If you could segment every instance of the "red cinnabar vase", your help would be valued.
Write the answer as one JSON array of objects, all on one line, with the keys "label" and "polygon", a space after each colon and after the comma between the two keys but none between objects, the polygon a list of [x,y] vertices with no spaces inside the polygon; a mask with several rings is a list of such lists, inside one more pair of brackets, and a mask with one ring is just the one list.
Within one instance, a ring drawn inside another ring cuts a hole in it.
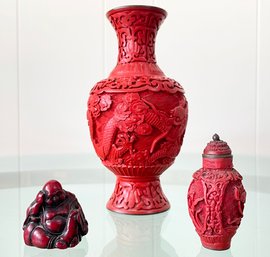
[{"label": "red cinnabar vase", "polygon": [[209,142],[203,152],[203,167],[193,174],[193,180],[190,185],[188,192],[188,203],[189,213],[197,232],[201,239],[202,245],[206,248],[217,250],[225,250],[230,248],[231,240],[240,224],[243,214],[244,205],[246,198],[246,192],[242,184],[242,177],[233,167],[231,151],[227,143],[219,139],[219,137],[216,133],[213,137],[213,141]]},{"label": "red cinnabar vase", "polygon": [[117,33],[119,48],[118,61],[116,66],[108,78],[97,83],[91,91],[88,103],[88,110],[87,114],[91,137],[95,150],[105,166],[113,172],[117,177],[115,188],[113,193],[107,204],[109,210],[127,214],[147,214],[158,213],[169,209],[170,205],[161,188],[159,177],[174,161],[180,150],[183,141],[187,120],[187,103],[183,89],[179,83],[165,76],[156,63],[155,52],[155,38],[158,30],[166,15],[166,11],[157,7],[145,6],[127,6],[108,11],[107,16]]}]

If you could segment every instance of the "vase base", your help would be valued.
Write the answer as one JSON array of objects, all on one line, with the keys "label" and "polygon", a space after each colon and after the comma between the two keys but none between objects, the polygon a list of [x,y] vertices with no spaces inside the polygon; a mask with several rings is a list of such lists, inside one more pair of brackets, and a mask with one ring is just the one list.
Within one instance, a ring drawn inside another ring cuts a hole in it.
[{"label": "vase base", "polygon": [[138,177],[122,177],[118,176],[117,179],[114,191],[106,206],[110,211],[112,211],[124,214],[137,215],[142,215],[153,214],[162,212],[167,211],[170,207],[169,202],[163,192],[161,187],[159,177],[148,177],[144,178]]},{"label": "vase base", "polygon": [[218,242],[220,240],[217,240],[217,242],[206,242],[205,241],[201,239],[201,240],[203,247],[211,250],[218,250],[216,251],[226,250],[230,248],[230,246],[231,240],[222,242]]}]

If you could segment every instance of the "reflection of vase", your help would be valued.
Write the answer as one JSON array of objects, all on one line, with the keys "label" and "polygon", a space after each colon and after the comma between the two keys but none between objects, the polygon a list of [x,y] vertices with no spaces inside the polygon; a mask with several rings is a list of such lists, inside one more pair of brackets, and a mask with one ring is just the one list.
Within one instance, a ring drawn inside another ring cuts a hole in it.
[{"label": "reflection of vase", "polygon": [[91,137],[95,150],[105,166],[111,170],[117,177],[115,189],[106,207],[113,211],[129,214],[148,214],[161,212],[167,210],[170,206],[168,201],[161,189],[159,177],[174,161],[180,150],[183,141],[187,120],[187,102],[185,98],[183,88],[175,81],[166,77],[156,63],[154,47],[156,34],[160,25],[166,17],[166,11],[157,7],[143,6],[127,6],[108,11],[107,16],[117,33],[119,45],[118,62],[108,79],[98,82],[91,91],[88,103],[88,118]]},{"label": "reflection of vase", "polygon": [[231,255],[231,251],[230,249],[223,251],[214,251],[207,249],[203,247],[201,247],[201,249],[198,255],[196,256],[199,257],[233,257],[232,253]]},{"label": "reflection of vase", "polygon": [[127,257],[125,256],[134,257],[148,256],[163,257],[177,257],[175,250],[168,242],[161,237],[160,233],[162,224],[165,218],[167,213],[162,213],[155,215],[138,216],[130,215],[124,215],[111,212],[111,216],[116,226],[117,233],[116,238],[111,241],[104,248],[101,257]]},{"label": "reflection of vase", "polygon": [[227,143],[219,139],[219,135],[215,134],[212,141],[208,143],[203,153],[203,167],[193,174],[193,180],[190,185],[188,192],[188,203],[189,213],[197,232],[201,239],[202,245],[207,248],[215,250],[225,250],[230,248],[231,240],[240,224],[243,214],[244,205],[246,198],[246,192],[241,182],[242,178],[241,176],[233,167],[231,151]]}]

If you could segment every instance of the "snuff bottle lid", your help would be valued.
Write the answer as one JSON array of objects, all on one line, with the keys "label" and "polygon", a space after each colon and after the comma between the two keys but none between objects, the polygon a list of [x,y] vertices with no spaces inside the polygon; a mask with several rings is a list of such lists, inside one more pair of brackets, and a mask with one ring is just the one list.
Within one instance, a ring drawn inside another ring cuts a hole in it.
[{"label": "snuff bottle lid", "polygon": [[230,148],[226,142],[222,140],[220,140],[220,138],[218,134],[214,134],[212,138],[213,140],[208,143],[204,150],[202,155],[203,159],[203,168],[217,169],[220,168],[231,168],[233,167],[232,160],[232,152]]},{"label": "snuff bottle lid", "polygon": [[214,134],[212,138],[213,140],[208,143],[203,152],[203,157],[214,158],[227,157],[231,157],[231,150],[227,143],[224,141],[220,140],[220,138],[218,134]]}]

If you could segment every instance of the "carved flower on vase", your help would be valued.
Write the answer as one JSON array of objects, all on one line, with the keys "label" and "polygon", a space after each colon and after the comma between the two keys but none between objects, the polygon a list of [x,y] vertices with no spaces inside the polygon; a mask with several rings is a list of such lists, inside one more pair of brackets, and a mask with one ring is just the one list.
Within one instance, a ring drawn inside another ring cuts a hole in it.
[{"label": "carved flower on vase", "polygon": [[103,95],[100,97],[99,106],[100,104],[100,109],[101,111],[105,111],[109,109],[112,103],[111,96],[109,95]]},{"label": "carved flower on vase", "polygon": [[101,112],[99,104],[100,98],[97,96],[99,95],[93,94],[91,98],[91,103],[89,98],[88,107],[89,108],[93,116],[94,117],[98,117],[100,114],[100,110]]},{"label": "carved flower on vase", "polygon": [[109,109],[111,105],[112,101],[111,100],[111,96],[109,95],[102,95],[101,97],[97,96],[99,95],[93,94],[91,98],[91,103],[89,100],[88,107],[92,113],[92,114],[94,117],[98,117],[99,116],[101,111],[105,111]]},{"label": "carved flower on vase", "polygon": [[138,115],[131,114],[126,120],[123,120],[118,123],[118,127],[121,131],[126,132],[132,132],[136,129],[137,125],[142,123],[143,121],[143,117]]},{"label": "carved flower on vase", "polygon": [[129,111],[129,105],[123,102],[118,104],[115,110],[115,116],[116,120],[121,121],[127,119],[131,113],[131,111]]},{"label": "carved flower on vase", "polygon": [[132,102],[131,109],[130,107],[132,113],[140,115],[142,115],[146,114],[147,110],[149,109],[148,105],[146,105],[143,101],[139,100],[141,101],[137,101],[133,103]]}]

